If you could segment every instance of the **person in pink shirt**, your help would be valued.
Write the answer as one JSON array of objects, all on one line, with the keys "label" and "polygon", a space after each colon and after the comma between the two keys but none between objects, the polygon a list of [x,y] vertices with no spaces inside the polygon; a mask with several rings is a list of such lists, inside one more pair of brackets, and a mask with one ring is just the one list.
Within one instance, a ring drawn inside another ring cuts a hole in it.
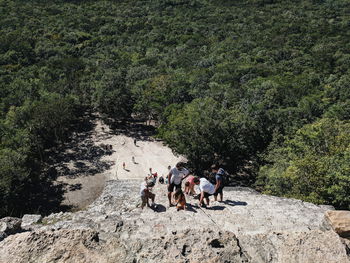
[{"label": "person in pink shirt", "polygon": [[194,189],[195,184],[194,179],[195,181],[196,176],[189,175],[185,183],[185,194],[190,195],[188,194],[195,195],[196,195],[196,193]]}]

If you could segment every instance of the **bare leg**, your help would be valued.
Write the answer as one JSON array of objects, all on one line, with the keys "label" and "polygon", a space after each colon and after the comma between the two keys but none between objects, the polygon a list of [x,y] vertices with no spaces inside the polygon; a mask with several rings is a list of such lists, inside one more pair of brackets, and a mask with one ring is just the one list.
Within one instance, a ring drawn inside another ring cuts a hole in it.
[{"label": "bare leg", "polygon": [[204,203],[204,199],[203,201],[204,197],[204,192],[201,192],[200,196],[200,200],[199,201],[201,207]]},{"label": "bare leg", "polygon": [[193,195],[197,194],[196,193],[194,189],[194,185],[190,186],[190,193]]},{"label": "bare leg", "polygon": [[153,204],[155,199],[155,195],[154,193],[151,197],[152,202]]},{"label": "bare leg", "polygon": [[185,194],[188,194],[189,192],[189,187],[185,186],[185,191],[184,189]]},{"label": "bare leg", "polygon": [[217,201],[217,195],[214,195],[214,200]]},{"label": "bare leg", "polygon": [[141,207],[142,210],[146,204],[146,203],[143,197],[141,197],[142,202]]},{"label": "bare leg", "polygon": [[209,197],[205,198],[207,204],[209,207],[209,198],[207,198]]},{"label": "bare leg", "polygon": [[220,193],[220,200],[222,203],[223,199],[223,193]]},{"label": "bare leg", "polygon": [[172,192],[168,192],[168,194],[169,206],[173,205],[172,204],[171,202]]}]

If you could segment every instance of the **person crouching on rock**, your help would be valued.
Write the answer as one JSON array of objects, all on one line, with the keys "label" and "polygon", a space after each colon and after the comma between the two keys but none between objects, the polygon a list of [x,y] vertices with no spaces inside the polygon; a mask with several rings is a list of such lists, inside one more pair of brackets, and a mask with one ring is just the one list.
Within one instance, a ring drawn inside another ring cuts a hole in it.
[{"label": "person crouching on rock", "polygon": [[174,188],[177,189],[181,189],[181,186],[182,180],[188,176],[189,172],[185,167],[184,169],[184,165],[182,162],[178,162],[175,167],[170,170],[168,176],[168,193],[169,207],[173,205],[171,200],[172,198],[172,194],[174,190]]},{"label": "person crouching on rock", "polygon": [[143,181],[145,182],[141,183],[141,187],[140,192],[142,204],[141,207],[142,210],[147,203],[148,208],[149,207],[150,207],[149,203],[149,199],[151,199],[152,203],[151,202],[151,207],[155,207],[155,203],[154,202],[155,198],[155,194],[151,192],[152,188],[155,185],[153,181]]},{"label": "person crouching on rock", "polygon": [[186,199],[184,194],[182,190],[181,189],[177,189],[174,194],[174,197],[176,204],[177,211],[182,210],[186,210]]},{"label": "person crouching on rock", "polygon": [[215,186],[209,182],[206,178],[195,178],[194,183],[199,186],[201,194],[200,192],[199,206],[203,207],[205,206],[204,201],[205,198],[208,207],[209,205],[209,196],[213,195],[215,192]]},{"label": "person crouching on rock", "polygon": [[191,175],[190,176],[189,175],[185,184],[185,194],[190,195],[196,195],[196,193],[194,189],[195,183],[194,184],[194,180],[196,177]]}]

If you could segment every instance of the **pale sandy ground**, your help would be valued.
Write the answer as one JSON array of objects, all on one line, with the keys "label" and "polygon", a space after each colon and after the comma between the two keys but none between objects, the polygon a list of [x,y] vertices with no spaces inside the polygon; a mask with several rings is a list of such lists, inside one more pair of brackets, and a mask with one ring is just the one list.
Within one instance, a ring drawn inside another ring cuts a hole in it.
[{"label": "pale sandy ground", "polygon": [[[159,176],[166,176],[168,173],[168,168],[169,164],[173,167],[178,161],[185,160],[181,157],[176,157],[168,147],[164,146],[162,142],[153,140],[154,141],[137,141],[135,147],[133,138],[122,135],[108,135],[110,131],[107,126],[98,121],[96,128],[96,133],[93,137],[94,142],[98,145],[103,144],[108,144],[113,146],[113,154],[104,156],[102,160],[115,162],[114,163],[111,168],[105,172],[107,178],[112,180],[131,179],[142,179],[149,174],[149,168],[152,168],[152,173],[157,172]],[[132,162],[132,157],[135,157],[135,163]],[[123,164],[125,161],[125,169],[123,169]],[[104,126],[104,132],[102,129]]]},{"label": "pale sandy ground", "polygon": [[[58,177],[57,182],[67,184],[63,204],[72,206],[76,209],[82,209],[93,202],[101,193],[107,180],[113,180],[134,179],[140,181],[149,174],[149,168],[152,168],[152,173],[157,172],[159,176],[168,174],[168,166],[173,166],[179,161],[186,161],[183,157],[174,155],[170,148],[166,147],[162,142],[153,140],[138,140],[135,147],[134,142],[134,138],[128,137],[124,135],[115,135],[112,130],[99,119],[95,120],[95,127],[93,133],[86,138],[86,140],[92,140],[95,146],[107,145],[112,145],[113,149],[112,154],[102,156],[100,162],[108,163],[112,165],[106,170],[100,173],[84,175],[83,171],[80,172],[77,163],[84,163],[85,167],[94,167],[94,163],[86,160],[74,160],[64,163],[71,171],[75,171],[78,175],[75,179],[64,175]],[[132,162],[132,157],[135,157],[135,163]],[[123,169],[123,162],[125,162],[125,169]]]}]

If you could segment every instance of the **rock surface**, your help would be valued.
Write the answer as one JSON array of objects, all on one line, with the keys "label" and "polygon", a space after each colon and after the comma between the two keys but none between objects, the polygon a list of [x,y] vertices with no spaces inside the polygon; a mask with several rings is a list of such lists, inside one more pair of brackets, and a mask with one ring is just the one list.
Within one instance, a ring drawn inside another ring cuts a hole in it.
[{"label": "rock surface", "polygon": [[329,207],[318,206],[298,200],[262,195],[248,188],[224,188],[224,203],[213,203],[207,210],[197,207],[198,200],[188,197],[189,211],[176,211],[175,207],[167,208],[166,185],[156,185],[154,190],[158,206],[156,210],[148,208],[140,210],[139,189],[140,181],[132,180],[126,181],[108,181],[102,195],[85,210],[74,213],[59,213],[43,218],[42,225],[33,231],[10,236],[0,243],[0,263],[11,262],[15,263],[26,262],[121,262],[139,263],[184,262],[194,263],[229,262],[312,262],[342,263],[350,262],[346,250],[346,246],[323,217]]},{"label": "rock surface", "polygon": [[0,232],[3,232],[7,234],[8,235],[14,234],[21,231],[21,222],[22,222],[20,218],[10,217],[7,217],[0,219]]},{"label": "rock surface", "polygon": [[21,227],[24,229],[30,229],[30,225],[31,226],[34,224],[40,223],[42,219],[42,217],[41,215],[33,214],[25,214],[22,218],[22,222]]},{"label": "rock surface", "polygon": [[325,215],[328,220],[336,233],[338,233],[341,237],[348,238],[350,237],[350,211],[327,211]]}]

